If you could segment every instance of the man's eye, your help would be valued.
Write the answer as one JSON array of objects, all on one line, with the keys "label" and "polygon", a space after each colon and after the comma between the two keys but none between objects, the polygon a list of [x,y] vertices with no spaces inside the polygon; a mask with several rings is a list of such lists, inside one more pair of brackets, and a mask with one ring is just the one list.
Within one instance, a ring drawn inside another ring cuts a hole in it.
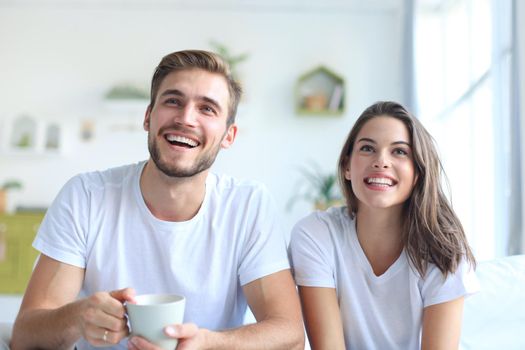
[{"label": "man's eye", "polygon": [[175,105],[180,105],[180,103],[179,99],[174,98],[170,98],[165,101],[166,104]]},{"label": "man's eye", "polygon": [[204,106],[200,109],[204,112],[210,114],[215,114],[215,109],[211,108],[213,107],[208,106]]}]

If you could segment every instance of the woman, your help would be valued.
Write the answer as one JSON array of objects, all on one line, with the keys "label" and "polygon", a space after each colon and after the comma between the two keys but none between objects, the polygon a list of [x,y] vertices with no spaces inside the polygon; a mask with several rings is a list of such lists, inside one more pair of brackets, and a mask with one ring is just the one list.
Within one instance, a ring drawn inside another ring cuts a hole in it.
[{"label": "woman", "polygon": [[440,177],[442,169],[432,138],[419,121],[402,106],[394,102],[379,102],[366,109],[358,119],[350,132],[339,158],[338,173],[347,206],[314,213],[299,221],[293,229],[290,248],[296,281],[299,288],[307,332],[312,349],[452,349],[458,347],[464,297],[477,291],[479,287],[474,273],[475,261],[466,239],[462,226],[442,190]]}]

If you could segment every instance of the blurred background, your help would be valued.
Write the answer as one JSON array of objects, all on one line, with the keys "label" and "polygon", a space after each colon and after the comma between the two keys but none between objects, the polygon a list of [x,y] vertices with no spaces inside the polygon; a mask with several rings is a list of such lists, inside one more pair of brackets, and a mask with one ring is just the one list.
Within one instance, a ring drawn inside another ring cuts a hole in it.
[{"label": "blurred background", "polygon": [[[515,0],[89,0],[0,0],[0,198],[5,197],[3,218],[45,211],[66,181],[79,172],[98,170],[148,159],[146,136],[142,126],[151,76],[162,56],[173,51],[192,48],[219,51],[230,59],[245,91],[238,113],[239,136],[232,148],[221,152],[213,170],[266,183],[279,208],[286,234],[296,221],[313,210],[337,199],[337,188],[332,184],[339,152],[354,121],[367,106],[379,100],[396,100],[408,106],[423,122],[436,139],[450,183],[450,195],[478,259],[483,260],[524,252],[523,206],[525,66],[525,2]],[[9,259],[8,233],[0,226],[0,261]]]}]

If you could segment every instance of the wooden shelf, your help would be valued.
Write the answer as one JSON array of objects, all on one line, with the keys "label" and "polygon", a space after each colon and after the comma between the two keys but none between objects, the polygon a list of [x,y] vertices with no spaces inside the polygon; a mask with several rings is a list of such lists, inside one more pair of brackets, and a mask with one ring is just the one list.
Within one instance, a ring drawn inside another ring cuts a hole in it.
[{"label": "wooden shelf", "polygon": [[331,70],[323,66],[319,66],[300,76],[296,85],[295,109],[297,114],[302,115],[318,115],[336,116],[344,114],[345,104],[345,83],[343,78]]},{"label": "wooden shelf", "polygon": [[58,121],[53,121],[35,117],[27,114],[19,114],[13,118],[7,119],[1,131],[0,150],[2,154],[13,155],[60,155],[63,151],[63,128]]}]

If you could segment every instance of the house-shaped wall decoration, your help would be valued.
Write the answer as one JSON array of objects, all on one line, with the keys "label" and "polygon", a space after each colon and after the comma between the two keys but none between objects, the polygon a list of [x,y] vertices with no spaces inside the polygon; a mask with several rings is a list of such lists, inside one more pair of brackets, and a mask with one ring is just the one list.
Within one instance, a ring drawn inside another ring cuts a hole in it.
[{"label": "house-shaped wall decoration", "polygon": [[326,67],[321,65],[300,76],[296,85],[296,94],[295,103],[297,115],[339,115],[343,114],[345,106],[345,83],[342,77]]}]

